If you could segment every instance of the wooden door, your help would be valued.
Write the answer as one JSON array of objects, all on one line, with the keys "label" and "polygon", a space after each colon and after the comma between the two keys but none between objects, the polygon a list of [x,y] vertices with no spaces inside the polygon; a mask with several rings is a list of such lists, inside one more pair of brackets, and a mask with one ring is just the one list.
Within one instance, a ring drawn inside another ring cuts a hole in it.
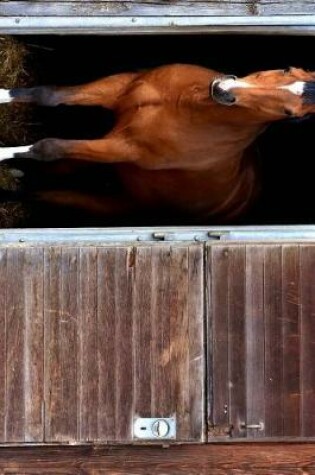
[{"label": "wooden door", "polygon": [[197,244],[143,245],[82,246],[76,245],[32,247],[26,245],[2,247],[0,253],[0,440],[5,443],[18,442],[76,443],[93,442],[133,443],[133,422],[135,417],[176,417],[177,431],[175,442],[201,442],[204,438],[205,417],[204,410],[203,272],[203,247]]},{"label": "wooden door", "polygon": [[315,244],[223,244],[218,243],[208,247],[207,262],[207,288],[209,335],[208,340],[209,440],[243,438],[259,439],[266,438],[315,437]]}]

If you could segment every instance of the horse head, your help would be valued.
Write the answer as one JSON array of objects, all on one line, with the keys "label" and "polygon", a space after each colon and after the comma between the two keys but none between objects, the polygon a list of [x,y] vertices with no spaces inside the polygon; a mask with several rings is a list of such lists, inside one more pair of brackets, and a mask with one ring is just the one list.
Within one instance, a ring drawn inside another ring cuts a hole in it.
[{"label": "horse head", "polygon": [[305,71],[301,69],[294,68],[290,68],[285,70],[276,70],[257,72],[249,75],[243,78],[238,78],[234,76],[223,76],[215,78],[211,84],[210,88],[212,97],[215,102],[225,106],[231,106],[241,108],[245,110],[251,111],[251,116],[266,122],[282,119],[288,117],[302,117],[311,113],[315,113],[315,73]]}]

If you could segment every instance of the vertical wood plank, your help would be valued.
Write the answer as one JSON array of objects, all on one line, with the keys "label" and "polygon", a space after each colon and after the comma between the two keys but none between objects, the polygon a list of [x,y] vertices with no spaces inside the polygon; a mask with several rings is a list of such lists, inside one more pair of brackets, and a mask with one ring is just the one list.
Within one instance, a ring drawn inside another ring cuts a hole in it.
[{"label": "vertical wood plank", "polygon": [[283,250],[282,316],[283,320],[283,388],[284,436],[299,436],[301,433],[301,389],[300,385],[301,345],[301,305],[300,260],[299,249],[298,245],[284,245]]},{"label": "vertical wood plank", "polygon": [[152,247],[137,247],[135,257],[135,271],[133,297],[133,319],[134,325],[133,329],[134,375],[134,413],[135,417],[151,417],[151,379],[152,357],[152,279]]},{"label": "vertical wood plank", "polygon": [[284,362],[283,357],[283,326],[282,303],[282,250],[281,246],[272,245],[265,247],[264,291],[265,343],[265,435],[270,437],[275,436],[281,437],[283,434],[284,416],[283,403],[283,366]]},{"label": "vertical wood plank", "polygon": [[[175,401],[171,399],[171,366],[176,356],[176,334],[171,336],[170,331],[170,304],[171,306],[170,297],[172,290],[176,293],[177,289],[171,288],[170,279],[170,272],[172,276],[176,271],[174,268],[170,271],[171,261],[170,250],[170,246],[153,246],[152,250],[152,338],[151,343],[152,347],[151,390],[151,407],[152,417],[169,417],[175,409],[174,405]],[[177,312],[177,307],[174,311]]]},{"label": "vertical wood plank", "polygon": [[301,252],[300,256],[301,262],[301,289],[302,303],[301,326],[301,367],[302,389],[302,436],[314,436],[315,432],[315,367],[314,363],[315,335],[315,320],[314,316],[315,312],[315,247],[306,245],[301,247]]},{"label": "vertical wood plank", "polygon": [[25,366],[24,362],[25,350],[25,318],[24,295],[24,267],[23,250],[12,248],[7,248],[7,255],[6,301],[7,354],[6,369],[6,442],[20,442],[24,441],[25,435],[25,388],[24,384],[25,374]]},{"label": "vertical wood plank", "polygon": [[116,428],[115,425],[115,378],[116,356],[115,348],[116,330],[116,326],[115,322],[116,314],[115,287],[116,283],[115,276],[115,253],[110,249],[102,248],[98,248],[97,265],[98,265],[97,278],[97,298],[98,306],[97,310],[98,332],[98,372],[99,376],[98,399],[98,437],[100,441],[115,441]]},{"label": "vertical wood plank", "polygon": [[176,416],[178,420],[178,426],[177,435],[180,440],[190,440],[191,436],[190,431],[191,424],[190,417],[190,397],[189,364],[191,351],[189,338],[188,287],[188,251],[187,247],[175,246],[171,248],[170,265],[171,265],[170,284],[170,350],[171,372],[169,376],[172,390],[171,395],[172,401],[176,408]]},{"label": "vertical wood plank", "polygon": [[46,398],[48,409],[46,419],[46,440],[62,442],[77,441],[78,429],[77,384],[77,352],[78,348],[77,339],[78,310],[77,305],[78,276],[77,267],[77,249],[66,248],[60,249],[51,247],[47,252],[47,267],[45,271],[45,298],[46,302],[45,315],[45,323],[48,329],[47,333],[46,348],[47,353],[46,360],[47,381],[46,388]]},{"label": "vertical wood plank", "polygon": [[80,431],[79,438],[81,442],[88,442],[98,439],[98,428],[97,411],[98,389],[99,376],[98,371],[98,333],[97,310],[97,252],[95,247],[81,247],[79,251],[79,274],[78,305],[79,319],[78,338],[79,348],[78,350],[80,359],[78,371],[78,399],[80,418]]},{"label": "vertical wood plank", "polygon": [[58,432],[58,425],[60,414],[60,410],[58,402],[60,398],[61,386],[61,373],[59,349],[59,327],[58,322],[59,314],[62,310],[61,305],[61,279],[59,274],[59,270],[61,265],[61,249],[52,247],[44,250],[44,297],[45,295],[44,310],[45,339],[44,343],[45,349],[45,386],[44,390],[45,404],[45,441],[48,442],[55,439]]},{"label": "vertical wood plank", "polygon": [[[258,424],[265,421],[265,402],[264,398],[265,390],[265,369],[264,364],[265,356],[264,347],[265,343],[264,330],[264,246],[260,245],[247,245],[246,248],[246,365],[247,378],[246,393],[246,404],[247,412],[246,425]],[[264,430],[247,430],[247,438],[259,438],[264,437]]]},{"label": "vertical wood plank", "polygon": [[0,251],[0,442],[6,442],[6,350],[7,352],[6,335],[7,331],[6,326],[6,294],[7,264],[6,248],[1,248]]},{"label": "vertical wood plank", "polygon": [[233,437],[246,437],[246,431],[242,428],[242,424],[246,421],[246,362],[245,339],[245,246],[237,245],[230,247],[229,252],[228,283],[228,349],[229,355],[228,368],[229,374],[228,378],[229,398],[229,425],[233,427],[232,432]]},{"label": "vertical wood plank", "polygon": [[205,351],[204,344],[204,330],[205,326],[204,315],[204,287],[205,283],[204,276],[204,250],[201,245],[189,246],[188,281],[189,288],[188,295],[188,309],[189,331],[189,385],[190,401],[189,405],[190,417],[190,439],[204,441],[205,437],[205,402],[206,380],[204,370]]},{"label": "vertical wood plank", "polygon": [[25,357],[24,355],[25,372],[25,441],[30,442],[44,442],[44,436],[43,404],[44,400],[44,275],[43,271],[44,253],[42,248],[28,248],[24,250],[24,283],[25,293],[24,297],[25,301]]},{"label": "vertical wood plank", "polygon": [[115,305],[116,337],[115,341],[116,363],[115,386],[115,438],[119,441],[130,441],[132,435],[133,409],[133,343],[132,339],[133,331],[132,298],[134,259],[134,251],[130,246],[125,248],[117,248],[115,251]]},{"label": "vertical wood plank", "polygon": [[210,339],[208,344],[212,347],[211,355],[212,381],[213,401],[210,409],[209,434],[211,441],[211,436],[226,436],[229,426],[228,410],[229,404],[228,374],[229,370],[228,365],[228,318],[229,304],[228,283],[229,261],[229,250],[228,246],[213,246],[209,252],[208,267],[207,272],[210,272],[211,286],[211,291],[209,317],[209,321]]}]

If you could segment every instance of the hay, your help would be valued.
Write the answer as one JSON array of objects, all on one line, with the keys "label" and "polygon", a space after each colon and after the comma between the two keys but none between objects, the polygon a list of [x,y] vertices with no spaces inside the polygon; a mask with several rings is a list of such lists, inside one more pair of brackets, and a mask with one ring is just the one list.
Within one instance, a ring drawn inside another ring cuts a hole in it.
[{"label": "hay", "polygon": [[[28,53],[27,48],[19,41],[11,37],[0,37],[0,87],[4,88],[23,87],[29,85],[31,80],[29,74],[26,69],[26,60]],[[31,120],[31,110],[28,105],[20,104],[0,104],[0,146],[16,146],[25,144],[29,141],[28,132],[28,125]],[[4,203],[0,203],[0,228],[17,227],[24,225],[28,212],[27,208],[21,203],[16,202]],[[6,165],[0,165],[0,188],[7,190],[15,190],[19,189],[21,185],[20,180],[12,177]]]}]

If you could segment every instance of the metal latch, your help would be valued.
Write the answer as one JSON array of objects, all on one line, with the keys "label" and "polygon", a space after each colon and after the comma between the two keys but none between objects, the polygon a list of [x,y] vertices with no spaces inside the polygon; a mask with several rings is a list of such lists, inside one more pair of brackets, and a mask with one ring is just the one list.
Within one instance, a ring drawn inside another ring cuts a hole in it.
[{"label": "metal latch", "polygon": [[176,435],[176,419],[173,417],[169,418],[136,418],[134,421],[133,431],[133,435],[134,439],[147,440],[164,440],[175,439]]},{"label": "metal latch", "polygon": [[260,421],[262,422],[260,422],[256,424],[251,424],[241,423],[240,427],[242,428],[240,429],[250,430],[254,430],[263,431],[265,427],[264,422]]}]

